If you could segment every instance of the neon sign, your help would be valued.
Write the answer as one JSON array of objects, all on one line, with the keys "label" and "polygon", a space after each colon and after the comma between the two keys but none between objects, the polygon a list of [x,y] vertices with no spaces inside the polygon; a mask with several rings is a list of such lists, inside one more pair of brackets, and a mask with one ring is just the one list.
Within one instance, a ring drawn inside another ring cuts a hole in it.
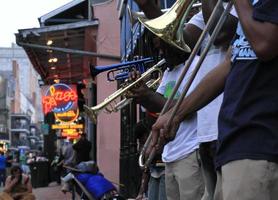
[{"label": "neon sign", "polygon": [[54,124],[52,125],[52,129],[83,129],[84,125],[83,127],[83,124],[72,124],[66,123],[64,124]]},{"label": "neon sign", "polygon": [[74,139],[79,138],[80,133],[75,129],[64,129],[61,135],[62,137],[73,138]]},{"label": "neon sign", "polygon": [[76,106],[78,97],[76,91],[76,87],[72,85],[70,86],[65,84],[59,83],[57,84],[51,85],[46,91],[42,98],[43,109],[45,114],[52,111],[52,112],[57,113],[63,113],[68,111],[75,108],[73,107]]},{"label": "neon sign", "polygon": [[49,112],[53,112],[55,116],[55,119],[62,122],[71,122],[75,120],[76,120],[79,115],[79,112],[77,104],[78,98],[75,85],[67,85],[62,83],[58,83],[50,86],[46,86],[42,88],[42,99],[43,111],[45,115]]}]

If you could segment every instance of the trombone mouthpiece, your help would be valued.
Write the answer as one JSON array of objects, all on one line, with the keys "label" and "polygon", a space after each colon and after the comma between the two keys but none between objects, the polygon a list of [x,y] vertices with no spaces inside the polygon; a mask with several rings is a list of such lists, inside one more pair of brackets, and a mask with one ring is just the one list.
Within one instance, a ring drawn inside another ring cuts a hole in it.
[{"label": "trombone mouthpiece", "polygon": [[83,105],[84,111],[86,114],[95,125],[97,122],[97,116],[95,112],[88,106],[87,105]]}]

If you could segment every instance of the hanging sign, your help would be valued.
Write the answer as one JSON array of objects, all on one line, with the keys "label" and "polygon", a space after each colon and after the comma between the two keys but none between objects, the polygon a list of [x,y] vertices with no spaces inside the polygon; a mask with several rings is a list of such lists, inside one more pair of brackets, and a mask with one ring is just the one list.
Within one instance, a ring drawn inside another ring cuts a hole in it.
[{"label": "hanging sign", "polygon": [[69,122],[73,121],[78,117],[79,113],[78,106],[77,104],[78,98],[75,85],[67,85],[62,83],[58,83],[50,86],[44,86],[42,89],[42,102],[44,115],[45,114],[49,112],[54,112],[54,113],[56,120],[58,120],[62,122]]}]

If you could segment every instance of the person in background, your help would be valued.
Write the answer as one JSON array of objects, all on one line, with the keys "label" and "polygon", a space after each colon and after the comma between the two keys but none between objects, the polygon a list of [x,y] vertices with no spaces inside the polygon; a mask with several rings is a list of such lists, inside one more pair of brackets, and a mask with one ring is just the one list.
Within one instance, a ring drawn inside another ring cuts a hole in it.
[{"label": "person in background", "polygon": [[81,162],[85,161],[89,161],[90,159],[90,153],[92,146],[91,142],[89,142],[86,136],[86,133],[82,133],[78,142],[77,142],[72,146],[75,151],[76,155],[76,165],[80,163]]},{"label": "person in background", "polygon": [[6,152],[6,175],[10,175],[10,171],[13,161],[13,157],[12,152],[8,149]]},{"label": "person in background", "polygon": [[22,169],[17,165],[16,165],[11,168],[11,175],[7,177],[5,184],[4,190],[3,191],[0,195],[0,200],[35,200],[35,196],[32,193],[32,187],[30,179],[30,177],[24,174],[23,173]]},{"label": "person in background", "polygon": [[50,166],[53,168],[54,176],[57,183],[58,184],[60,185],[61,183],[61,173],[63,169],[62,170],[63,161],[62,150],[60,149],[58,149],[55,156],[54,157],[53,161],[52,161]]},{"label": "person in background", "polygon": [[0,156],[0,186],[3,185],[1,186],[5,186],[6,172],[6,158],[3,151],[2,153],[1,151]]},{"label": "person in background", "polygon": [[62,151],[62,155],[64,159],[63,160],[63,164],[68,166],[72,166],[75,165],[75,157],[76,157],[75,153],[73,149],[73,139],[69,139],[65,144],[63,147]]},{"label": "person in background", "polygon": [[[71,139],[70,138],[63,147],[62,154],[63,160],[59,162],[59,165],[72,166],[74,166],[76,162],[75,159],[76,157],[74,149],[73,151],[73,146],[72,144],[73,140]],[[62,185],[61,191],[64,192],[70,191],[69,190],[69,184],[63,182]],[[69,171],[64,168],[63,167],[61,174],[62,177],[66,175],[68,172]]]}]

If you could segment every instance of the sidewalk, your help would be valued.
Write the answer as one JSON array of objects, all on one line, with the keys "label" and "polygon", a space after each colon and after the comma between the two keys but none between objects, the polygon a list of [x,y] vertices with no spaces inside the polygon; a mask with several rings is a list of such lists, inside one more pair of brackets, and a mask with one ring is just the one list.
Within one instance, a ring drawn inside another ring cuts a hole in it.
[{"label": "sidewalk", "polygon": [[65,193],[67,194],[62,193],[60,189],[61,187],[62,186],[58,185],[54,182],[55,183],[50,183],[48,187],[44,187],[36,188],[33,189],[33,192],[36,197],[37,200],[71,200],[71,194],[69,193]]}]

